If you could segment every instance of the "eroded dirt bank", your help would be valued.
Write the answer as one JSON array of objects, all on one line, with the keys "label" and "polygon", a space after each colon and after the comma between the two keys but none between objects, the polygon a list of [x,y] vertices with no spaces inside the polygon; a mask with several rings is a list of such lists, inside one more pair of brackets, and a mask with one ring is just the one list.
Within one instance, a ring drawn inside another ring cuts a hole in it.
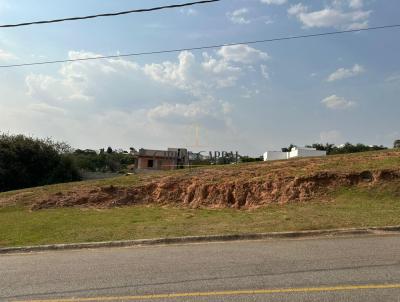
[{"label": "eroded dirt bank", "polygon": [[234,169],[206,169],[183,174],[163,177],[131,187],[115,186],[84,187],[66,192],[60,192],[39,198],[31,205],[33,210],[62,207],[97,207],[102,208],[140,204],[176,204],[189,207],[214,207],[252,208],[271,203],[283,203],[309,200],[326,196],[331,190],[344,186],[377,185],[381,182],[400,179],[400,169],[382,169],[366,170],[359,172],[343,172],[321,171],[305,176],[292,176],[287,173],[277,173],[273,171],[269,173],[257,173],[257,165],[253,165],[251,169],[238,170]]}]

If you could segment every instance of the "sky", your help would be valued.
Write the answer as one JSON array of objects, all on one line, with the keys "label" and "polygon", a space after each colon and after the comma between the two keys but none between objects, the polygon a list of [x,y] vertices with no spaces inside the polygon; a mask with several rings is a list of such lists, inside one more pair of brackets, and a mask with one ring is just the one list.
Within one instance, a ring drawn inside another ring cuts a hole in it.
[{"label": "sky", "polygon": [[[268,150],[278,150],[292,143],[300,146],[319,142],[339,144],[347,142],[392,146],[394,140],[400,138],[400,29],[389,29],[315,38],[246,45],[226,46],[213,49],[80,62],[13,68],[0,68],[0,132],[52,138],[59,141],[65,141],[75,148],[151,148],[186,147],[193,151],[212,150],[238,151],[242,154],[259,155]],[[0,65],[59,59],[69,59],[202,46],[370,27],[400,23],[400,2],[395,0],[223,0],[216,3],[186,8],[54,24],[6,29],[0,29]],[[119,1],[97,0],[0,0],[0,24],[95,14],[185,2],[181,0],[133,0]]]}]

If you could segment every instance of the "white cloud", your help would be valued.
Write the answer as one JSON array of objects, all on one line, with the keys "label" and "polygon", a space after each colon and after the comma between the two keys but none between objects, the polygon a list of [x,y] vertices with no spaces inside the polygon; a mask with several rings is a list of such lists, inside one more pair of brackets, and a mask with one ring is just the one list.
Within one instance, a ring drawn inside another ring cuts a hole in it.
[{"label": "white cloud", "polygon": [[0,49],[0,61],[7,61],[17,59],[17,57],[13,54],[2,49]]},{"label": "white cloud", "polygon": [[188,16],[194,16],[198,14],[197,10],[196,10],[192,8],[185,9],[183,8],[179,10],[179,12]]},{"label": "white cloud", "polygon": [[[212,75],[207,79],[213,79],[212,82],[216,83],[216,87],[230,87],[234,85],[242,73],[242,68],[240,67],[231,65],[230,62],[223,59],[216,59],[206,53],[203,53],[204,60],[202,64],[204,70]],[[209,84],[208,87],[213,86]]]},{"label": "white cloud", "polygon": [[362,7],[363,7],[363,0],[350,0],[349,2],[349,6],[352,8],[358,9]]},{"label": "white cloud", "polygon": [[267,16],[263,16],[262,18],[264,21],[263,20],[264,24],[268,25],[271,24],[273,24],[275,22],[271,17]]},{"label": "white cloud", "polygon": [[306,28],[321,27],[333,27],[346,30],[367,28],[371,11],[362,10],[361,7],[354,6],[355,2],[350,8],[350,10],[346,10],[340,5],[335,5],[332,7],[327,6],[321,10],[309,11],[309,8],[300,3],[290,7],[288,10],[289,15],[294,15]]},{"label": "white cloud", "polygon": [[[140,65],[127,59],[107,59],[61,63],[59,70],[27,74],[25,78],[27,90],[16,104],[10,103],[4,112],[0,107],[0,119],[2,123],[2,129],[42,136],[51,136],[68,141],[76,147],[100,147],[102,143],[124,146],[137,144],[144,147],[162,148],[168,145],[182,145],[182,139],[187,133],[187,128],[195,122],[210,131],[210,140],[215,146],[228,147],[231,141],[238,140],[238,136],[230,133],[237,133],[231,116],[235,114],[236,103],[241,100],[243,92],[242,87],[247,87],[245,76],[250,73],[261,80],[262,76],[261,70],[267,71],[265,60],[269,57],[266,53],[248,46],[227,47],[197,56],[190,52],[182,52],[174,59]],[[96,57],[100,54],[81,51],[72,51],[68,53],[70,59]],[[229,91],[231,95],[228,101],[221,97]],[[259,92],[256,87],[252,87],[254,98]],[[242,78],[244,83],[239,85]],[[230,86],[228,91],[223,89]]]},{"label": "white cloud", "polygon": [[329,76],[327,80],[328,82],[332,82],[356,76],[361,74],[365,72],[365,68],[363,66],[356,64],[351,68],[347,68],[349,69],[344,68],[340,68],[331,74]]},{"label": "white cloud", "polygon": [[153,80],[158,81],[164,83],[170,83],[179,88],[183,89],[187,89],[191,84],[188,79],[191,75],[193,68],[195,64],[195,56],[191,52],[185,51],[179,54],[178,58],[179,62],[177,64],[169,61],[166,61],[160,64],[154,63],[150,64],[146,64],[143,69],[146,75],[150,76]]},{"label": "white cloud", "polygon": [[250,19],[248,17],[249,10],[246,8],[240,8],[242,9],[238,9],[232,12],[228,12],[227,15],[228,17],[231,21],[232,22],[236,24],[247,24],[251,23]]},{"label": "white cloud", "polygon": [[[122,73],[128,73],[139,70],[138,64],[129,61],[120,59],[103,59],[101,60],[91,60],[83,62],[78,61],[67,63],[62,65],[59,71],[59,77],[32,73],[26,77],[25,81],[28,88],[28,95],[41,101],[54,102],[87,101],[94,100],[96,91],[97,90],[101,91],[99,83],[105,79],[109,78]],[[94,53],[81,51],[70,51],[68,55],[69,59],[77,59],[97,57],[100,55]]]},{"label": "white cloud", "polygon": [[[71,67],[79,66],[80,68],[84,68],[88,67],[90,68],[94,66],[96,67],[100,67],[101,70],[106,73],[108,71],[112,72],[119,68],[135,70],[139,69],[139,64],[126,60],[117,58],[115,59],[106,59],[90,61],[80,62],[74,62],[71,64],[67,64],[63,67]],[[69,51],[68,55],[69,59],[73,60],[78,59],[85,59],[90,58],[101,57],[102,55],[90,52],[80,51]]]},{"label": "white cloud", "polygon": [[282,5],[286,3],[288,1],[286,0],[261,0],[261,3],[264,3],[270,5]]},{"label": "white cloud", "polygon": [[178,57],[178,63],[167,61],[159,63],[146,64],[143,69],[146,74],[154,80],[162,83],[174,86],[187,91],[196,96],[204,96],[204,91],[217,88],[230,87],[234,86],[238,80],[240,76],[244,74],[244,69],[242,65],[256,64],[261,61],[265,61],[270,56],[266,53],[246,45],[238,45],[234,46],[224,46],[216,52],[217,58],[207,53],[203,53],[203,59],[200,63],[191,52],[182,52]]},{"label": "white cloud", "polygon": [[33,103],[35,104],[30,104],[28,107],[28,109],[45,114],[57,115],[59,114],[64,115],[68,112],[64,109],[59,107],[48,105],[50,104],[44,103]]},{"label": "white cloud", "polygon": [[227,61],[237,62],[246,64],[250,64],[259,61],[264,61],[268,59],[269,55],[265,52],[258,50],[247,45],[235,45],[233,46],[224,46],[217,52],[221,57]]},{"label": "white cloud", "polygon": [[[205,53],[198,60],[193,53],[186,51],[180,53],[176,61],[166,61],[159,63],[146,64],[142,66],[125,59],[109,59],[93,60],[82,62],[78,61],[62,64],[57,75],[39,74],[29,74],[25,79],[28,90],[27,95],[36,102],[26,108],[32,112],[43,115],[62,115],[65,120],[70,119],[72,115],[78,114],[82,115],[89,114],[100,117],[111,109],[114,113],[129,111],[135,116],[140,113],[141,118],[139,128],[150,123],[154,128],[161,127],[169,127],[199,122],[206,126],[213,126],[223,129],[231,125],[229,116],[233,107],[231,103],[220,99],[215,92],[220,88],[234,86],[238,81],[248,70],[245,65],[254,64],[264,60],[268,57],[266,53],[247,46],[238,47],[224,47],[212,55]],[[68,56],[72,59],[98,57],[96,53],[71,51]],[[90,108],[95,108],[96,112],[90,112]]]},{"label": "white cloud", "polygon": [[347,100],[345,98],[337,96],[338,95],[332,95],[328,97],[327,97],[320,102],[325,105],[328,109],[338,110],[343,109],[347,109],[355,106],[355,102]]},{"label": "white cloud", "polygon": [[235,24],[248,25],[246,24],[254,23],[258,22],[267,25],[274,23],[274,21],[270,16],[266,15],[255,15],[254,13],[250,14],[250,10],[247,8],[241,8],[227,13],[226,15],[231,22]]},{"label": "white cloud", "polygon": [[347,7],[353,9],[359,9],[363,7],[364,5],[364,0],[333,0],[332,5],[335,7]]},{"label": "white cloud", "polygon": [[261,71],[261,73],[264,78],[268,80],[270,79],[269,73],[267,69],[267,66],[263,64],[260,65]]},{"label": "white cloud", "polygon": [[86,79],[79,75],[68,75],[67,77],[59,78],[41,74],[34,74],[32,73],[26,77],[25,82],[28,88],[28,95],[39,100],[55,102],[76,101],[88,101],[92,99],[92,97],[85,94],[86,86]]},{"label": "white cloud", "polygon": [[288,14],[291,15],[298,15],[302,13],[305,13],[308,9],[309,8],[301,3],[297,3],[299,4],[292,5],[288,10]]},{"label": "white cloud", "polygon": [[79,88],[78,85],[74,86],[70,85],[67,80],[65,80],[50,76],[42,74],[35,74],[31,73],[25,78],[25,82],[27,86],[28,90],[27,94],[32,97],[44,101],[54,101],[58,102],[76,99],[84,99],[88,101],[89,97],[84,95],[83,94],[82,88]]},{"label": "white cloud", "polygon": [[212,127],[215,125],[225,125],[225,116],[229,111],[227,105],[223,102],[216,101],[212,99],[207,100],[197,101],[189,103],[178,103],[172,104],[168,103],[164,103],[148,110],[146,115],[153,121],[171,124],[192,124],[193,122],[200,123],[206,127]]},{"label": "white cloud", "polygon": [[[126,109],[116,108],[98,112],[94,111],[89,114],[82,115],[69,111],[65,114],[56,110],[47,112],[35,106],[20,107],[4,106],[0,103],[0,118],[3,132],[20,133],[42,137],[50,137],[68,142],[75,148],[86,148],[97,149],[109,146],[127,148],[131,147],[162,149],[173,146],[187,147],[193,144],[193,134],[191,128],[194,122],[207,132],[207,145],[211,144],[217,148],[227,148],[233,145],[232,139],[236,136],[232,135],[224,104],[219,104],[211,116],[200,115],[178,117],[180,114],[173,113],[150,117],[151,108],[147,110],[139,109]],[[210,104],[210,111],[216,104]],[[201,139],[204,139],[202,130]],[[224,114],[221,118],[218,114]]]},{"label": "white cloud", "polygon": [[179,54],[177,63],[168,61],[158,63],[146,64],[143,68],[144,73],[152,79],[159,82],[181,89],[188,92],[197,97],[204,96],[206,91],[216,88],[230,87],[235,84],[242,72],[242,68],[231,65],[228,61],[214,58],[206,53],[203,54],[203,62],[198,62],[192,53],[186,51]]},{"label": "white cloud", "polygon": [[[242,46],[226,46],[216,52],[216,58],[204,52],[201,62],[197,60],[193,53],[186,51],[179,53],[177,62],[165,61],[161,63],[146,64],[142,67],[136,63],[122,59],[106,59],[81,62],[64,63],[59,71],[59,77],[37,74],[32,74],[26,77],[26,82],[28,89],[28,94],[32,97],[43,100],[63,101],[80,100],[94,100],[97,94],[101,93],[103,86],[110,85],[112,79],[129,75],[130,78],[139,77],[143,80],[142,74],[146,75],[155,83],[161,83],[188,92],[197,97],[204,97],[207,90],[234,86],[244,70],[240,65],[247,64],[252,64],[268,58],[268,54],[247,46]],[[86,58],[100,56],[95,53],[70,51],[69,55],[70,59]]]},{"label": "white cloud", "polygon": [[394,83],[400,83],[400,73],[396,73],[391,75],[385,79],[385,82]]},{"label": "white cloud", "polygon": [[258,89],[248,89],[247,87],[243,86],[242,88],[244,91],[244,93],[242,93],[241,97],[247,99],[251,99],[260,94],[260,90]]}]

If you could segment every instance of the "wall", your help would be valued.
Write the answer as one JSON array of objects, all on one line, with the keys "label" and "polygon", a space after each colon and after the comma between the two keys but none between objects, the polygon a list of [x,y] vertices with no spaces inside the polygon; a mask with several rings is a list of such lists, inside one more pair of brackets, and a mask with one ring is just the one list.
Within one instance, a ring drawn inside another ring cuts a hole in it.
[{"label": "wall", "polygon": [[[138,160],[137,169],[142,170],[142,169],[159,170],[172,170],[176,168],[176,160],[172,159],[159,158],[149,157],[139,157]],[[151,168],[148,167],[148,162],[149,160],[153,160],[153,167]]]},{"label": "wall", "polygon": [[268,151],[264,153],[264,161],[276,160],[280,160],[299,157],[311,157],[326,156],[326,151],[320,151],[311,149],[303,148],[293,148],[291,152],[272,151]]},{"label": "wall", "polygon": [[263,158],[264,156],[264,161],[273,160],[279,160],[286,159],[288,158],[288,154],[287,152],[275,151],[267,151],[266,153],[265,151]]},{"label": "wall", "polygon": [[320,151],[316,150],[306,149],[298,148],[300,149],[294,149],[294,150],[290,152],[290,158],[297,157],[311,157],[326,156],[326,151]]}]

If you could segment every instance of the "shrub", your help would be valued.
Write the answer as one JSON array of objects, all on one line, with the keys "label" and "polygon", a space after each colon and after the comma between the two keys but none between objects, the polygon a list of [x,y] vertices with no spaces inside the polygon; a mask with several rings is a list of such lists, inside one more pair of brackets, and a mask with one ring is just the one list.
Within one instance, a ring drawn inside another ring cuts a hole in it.
[{"label": "shrub", "polygon": [[75,166],[73,161],[67,153],[69,149],[65,143],[56,143],[48,139],[44,140],[36,139],[20,135],[14,135],[0,134],[0,191],[4,191],[56,183],[79,180],[80,178],[78,171]]},{"label": "shrub", "polygon": [[329,155],[338,154],[344,154],[361,152],[372,151],[384,150],[388,148],[381,145],[380,146],[376,145],[371,146],[365,145],[360,143],[356,144],[347,143],[343,145],[339,146],[336,146],[333,144],[326,143],[325,145],[317,143],[315,144],[305,146],[315,148],[318,150],[327,151],[328,156]]},{"label": "shrub", "polygon": [[[135,163],[135,160],[133,156],[127,152],[121,151],[104,152],[104,149],[101,149],[99,154],[98,152],[89,149],[85,150],[76,149],[71,155],[76,164],[78,168],[84,171],[99,172],[118,172],[122,170],[126,170],[128,166]],[[112,149],[109,147],[110,151]]]}]

